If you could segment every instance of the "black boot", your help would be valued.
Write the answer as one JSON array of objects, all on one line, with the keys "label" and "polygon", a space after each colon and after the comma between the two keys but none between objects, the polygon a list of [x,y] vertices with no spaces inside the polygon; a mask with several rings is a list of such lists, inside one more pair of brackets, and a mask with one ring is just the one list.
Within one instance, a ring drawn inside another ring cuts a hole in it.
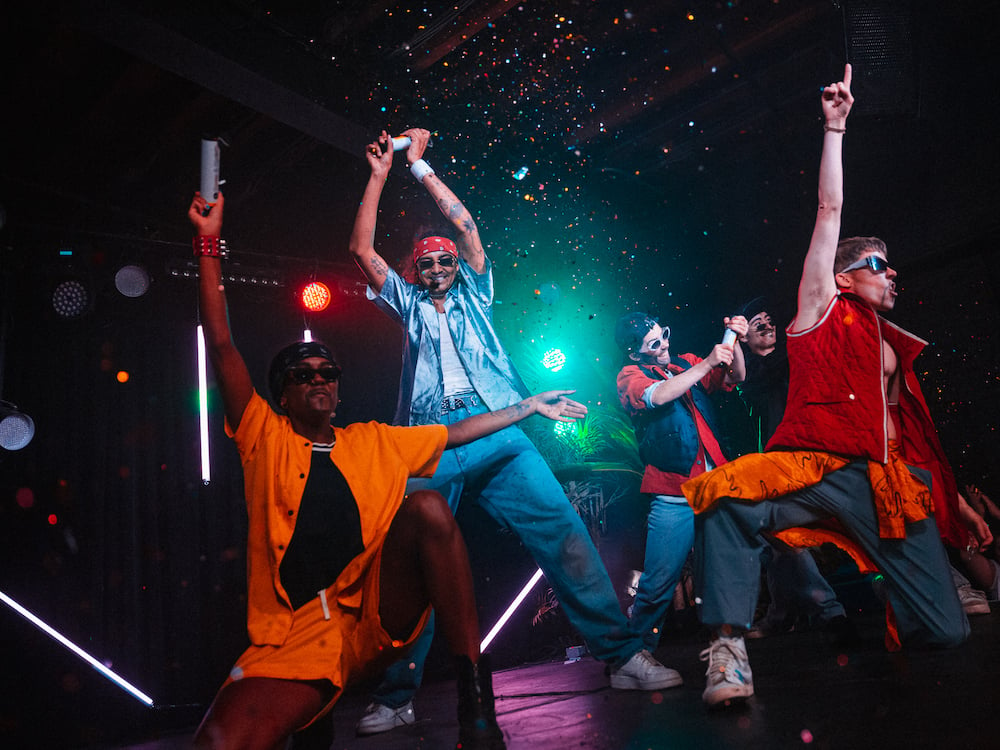
[{"label": "black boot", "polygon": [[496,719],[491,669],[488,655],[481,655],[478,664],[473,664],[467,656],[456,657],[455,662],[458,675],[458,703],[459,739],[456,750],[505,750],[506,746]]},{"label": "black boot", "polygon": [[310,726],[295,733],[286,747],[290,750],[329,750],[334,740],[333,722],[330,712],[318,719]]}]

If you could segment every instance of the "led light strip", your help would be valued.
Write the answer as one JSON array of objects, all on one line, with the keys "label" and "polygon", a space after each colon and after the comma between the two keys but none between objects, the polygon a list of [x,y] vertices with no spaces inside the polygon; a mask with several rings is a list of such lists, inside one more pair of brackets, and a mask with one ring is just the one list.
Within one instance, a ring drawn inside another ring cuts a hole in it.
[{"label": "led light strip", "polygon": [[207,373],[206,349],[203,328],[199,323],[197,331],[198,372],[201,454],[202,476],[203,483],[207,485],[211,480],[209,440]]},{"label": "led light strip", "polygon": [[12,609],[45,633],[81,658],[106,677],[148,706],[153,706],[153,699],[119,676],[57,631],[5,594],[0,590],[0,600],[6,604]]},{"label": "led light strip", "polygon": [[480,652],[484,652],[519,606],[538,581],[543,575],[542,570],[538,569],[525,585],[520,592],[497,622],[482,641],[480,648]]}]

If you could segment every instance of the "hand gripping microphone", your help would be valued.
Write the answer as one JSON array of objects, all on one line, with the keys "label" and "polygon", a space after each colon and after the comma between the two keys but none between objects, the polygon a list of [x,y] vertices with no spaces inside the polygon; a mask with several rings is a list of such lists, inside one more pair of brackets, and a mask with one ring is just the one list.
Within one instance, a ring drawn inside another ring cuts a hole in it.
[{"label": "hand gripping microphone", "polygon": [[[391,139],[393,151],[401,151],[407,149],[411,144],[411,138],[407,136],[398,136]],[[427,146],[432,148],[433,141],[429,139]]]},{"label": "hand gripping microphone", "polygon": [[219,139],[201,139],[201,157],[200,192],[209,207],[214,206],[218,199],[220,181],[219,177],[221,152]]},{"label": "hand gripping microphone", "polygon": [[722,339],[722,344],[727,346],[734,347],[736,342],[737,336],[736,332],[731,329],[727,328]]}]

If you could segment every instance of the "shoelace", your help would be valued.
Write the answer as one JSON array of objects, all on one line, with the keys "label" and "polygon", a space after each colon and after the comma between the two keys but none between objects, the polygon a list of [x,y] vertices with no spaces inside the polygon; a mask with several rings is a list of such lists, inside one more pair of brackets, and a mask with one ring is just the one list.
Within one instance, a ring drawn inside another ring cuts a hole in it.
[{"label": "shoelace", "polygon": [[652,656],[645,650],[642,650],[638,652],[640,670],[645,673],[655,668]]},{"label": "shoelace", "polygon": [[699,660],[708,662],[706,676],[711,677],[716,673],[724,680],[737,662],[738,656],[731,645],[720,640],[699,653]]}]

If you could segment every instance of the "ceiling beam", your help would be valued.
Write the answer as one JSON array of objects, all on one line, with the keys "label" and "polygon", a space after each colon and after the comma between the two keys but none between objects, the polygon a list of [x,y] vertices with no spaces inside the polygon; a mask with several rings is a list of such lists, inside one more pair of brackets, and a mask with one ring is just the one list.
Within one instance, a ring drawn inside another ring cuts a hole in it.
[{"label": "ceiling beam", "polygon": [[[144,60],[269,117],[317,140],[360,158],[369,137],[362,127],[310,98],[269,78],[265,71],[255,70],[202,44],[150,17],[141,15],[122,2],[67,4],[67,12],[77,11],[72,17],[62,16],[63,20],[140,59]],[[304,53],[298,53],[302,65],[314,66],[318,61]]]}]

